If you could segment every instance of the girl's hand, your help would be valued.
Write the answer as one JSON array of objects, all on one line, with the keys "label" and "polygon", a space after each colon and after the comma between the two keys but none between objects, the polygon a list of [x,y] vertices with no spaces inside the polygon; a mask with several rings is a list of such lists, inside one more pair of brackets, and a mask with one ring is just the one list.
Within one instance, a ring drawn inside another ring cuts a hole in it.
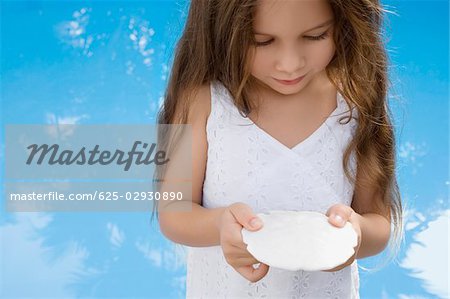
[{"label": "girl's hand", "polygon": [[354,255],[343,264],[332,269],[324,270],[326,272],[333,272],[338,271],[352,264],[356,257],[360,247],[361,237],[361,231],[360,224],[358,220],[357,214],[351,207],[341,204],[336,204],[329,208],[326,214],[329,218],[328,219],[331,224],[337,227],[343,227],[347,221],[351,223],[353,227],[357,234],[357,244],[354,249],[355,251]]},{"label": "girl's hand", "polygon": [[[247,245],[243,241],[242,235],[241,233],[242,227],[252,231],[258,231],[263,225],[261,219],[259,218],[252,212],[251,207],[243,203],[234,203],[226,208],[219,219],[220,243],[226,260],[234,269],[248,280],[252,282],[256,282],[265,276],[269,270],[269,266],[258,261],[247,251]],[[255,226],[251,226],[251,220],[258,219],[254,224]],[[259,267],[256,270],[252,265],[260,263]]]}]

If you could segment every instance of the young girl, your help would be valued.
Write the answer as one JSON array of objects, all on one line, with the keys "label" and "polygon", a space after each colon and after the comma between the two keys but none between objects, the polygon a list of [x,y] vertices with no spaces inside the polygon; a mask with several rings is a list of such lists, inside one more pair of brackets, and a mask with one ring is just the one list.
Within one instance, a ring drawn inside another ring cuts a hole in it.
[{"label": "young girl", "polygon": [[[357,259],[375,255],[381,252],[390,240],[391,223],[395,232],[393,240],[401,241],[402,207],[395,175],[395,140],[387,103],[387,59],[380,33],[383,12],[378,0],[192,0],[185,29],[176,49],[175,59],[159,120],[159,124],[190,124],[192,131],[192,210],[187,212],[159,211],[159,223],[163,234],[174,242],[189,246],[187,269],[186,297],[192,298],[359,298]],[[359,237],[353,258],[329,271],[289,271],[270,267],[256,260],[247,250],[242,240],[241,229],[258,230],[265,225],[254,214],[272,210],[316,211],[327,215],[331,224],[341,228],[349,220]]]}]

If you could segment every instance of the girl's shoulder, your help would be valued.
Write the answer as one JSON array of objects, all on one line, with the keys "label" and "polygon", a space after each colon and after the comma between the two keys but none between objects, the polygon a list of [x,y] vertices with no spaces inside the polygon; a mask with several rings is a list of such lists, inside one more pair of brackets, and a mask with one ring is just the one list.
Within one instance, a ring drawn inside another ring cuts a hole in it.
[{"label": "girl's shoulder", "polygon": [[180,93],[180,97],[188,101],[188,102],[185,108],[181,103],[177,105],[175,115],[181,118],[184,109],[187,114],[187,124],[200,123],[205,123],[211,111],[211,88],[209,83],[205,83],[192,89],[188,91],[183,91]]},{"label": "girl's shoulder", "polygon": [[188,123],[194,120],[203,122],[205,125],[212,114],[223,113],[221,108],[234,110],[234,104],[232,95],[222,82],[218,80],[211,80],[190,90],[186,93],[182,93],[182,96],[188,96],[189,98],[187,107],[188,119]]},{"label": "girl's shoulder", "polygon": [[192,111],[193,115],[196,116],[205,116],[205,120],[209,114],[211,110],[211,90],[210,83],[206,83],[199,86],[194,90],[192,96],[193,94],[190,104],[190,111]]}]

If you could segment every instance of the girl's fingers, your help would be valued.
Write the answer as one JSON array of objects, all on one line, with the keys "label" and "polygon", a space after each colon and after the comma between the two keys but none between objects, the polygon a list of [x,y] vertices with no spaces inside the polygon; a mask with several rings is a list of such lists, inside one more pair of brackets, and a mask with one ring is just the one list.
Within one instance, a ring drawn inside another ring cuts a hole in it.
[{"label": "girl's fingers", "polygon": [[332,225],[339,227],[343,227],[347,221],[349,221],[350,218],[352,213],[353,213],[353,209],[351,207],[341,204],[336,204],[329,208],[329,209],[325,215],[329,217],[328,220]]},{"label": "girl's fingers", "polygon": [[237,271],[248,280],[252,282],[256,282],[265,276],[269,270],[269,266],[265,264],[261,263],[260,263],[258,268],[255,269],[252,265],[241,267],[236,268]]},{"label": "girl's fingers", "polygon": [[233,265],[236,266],[244,266],[248,265],[255,264],[259,263],[259,261],[255,259],[252,255],[241,252],[230,252],[232,253],[227,253],[228,259],[231,260]]},{"label": "girl's fingers", "polygon": [[260,229],[263,225],[262,220],[254,214],[251,207],[250,206],[246,204],[241,202],[237,202],[229,206],[229,209],[232,214],[237,222],[242,226],[249,230],[254,231]]},{"label": "girl's fingers", "polygon": [[236,264],[239,266],[244,266],[256,264],[260,263],[259,261],[252,257],[241,257],[236,259]]}]

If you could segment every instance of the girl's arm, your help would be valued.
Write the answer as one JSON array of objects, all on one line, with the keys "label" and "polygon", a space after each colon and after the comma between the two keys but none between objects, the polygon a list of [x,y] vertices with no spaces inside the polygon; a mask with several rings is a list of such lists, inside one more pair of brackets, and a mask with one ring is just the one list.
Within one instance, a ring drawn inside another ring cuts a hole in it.
[{"label": "girl's arm", "polygon": [[385,248],[388,242],[390,234],[390,222],[380,212],[376,213],[370,213],[358,214],[353,208],[343,204],[336,204],[329,208],[326,214],[329,218],[330,223],[338,227],[343,227],[347,221],[351,223],[357,234],[358,240],[355,250],[355,254],[344,263],[330,270],[325,270],[325,272],[331,272],[338,271],[352,264],[354,260],[378,254]]},{"label": "girl's arm", "polygon": [[[356,185],[352,202],[351,207],[355,212],[352,217],[356,217],[361,229],[361,246],[356,258],[362,258],[375,255],[383,251],[387,245],[390,237],[391,218],[390,209],[383,201],[381,195],[373,188]],[[366,173],[362,171],[357,171],[356,181],[368,182],[368,178]]]},{"label": "girl's arm", "polygon": [[[355,189],[351,207],[341,204],[336,204],[329,208],[327,214],[331,223],[338,227],[342,227],[348,221],[357,226],[361,234],[361,238],[358,251],[355,258],[358,259],[375,255],[383,251],[386,247],[389,241],[391,229],[390,212],[390,208],[384,204],[380,195],[372,188],[364,187],[357,185]],[[357,180],[367,181],[366,173],[359,171],[357,173]],[[334,215],[338,215],[341,217],[336,219]]]},{"label": "girl's arm", "polygon": [[375,255],[383,251],[387,244],[389,240],[390,234],[390,222],[383,216],[379,214],[375,213],[367,213],[361,215],[357,213],[353,213],[351,217],[357,217],[360,226],[361,232],[361,244],[357,254],[356,258],[359,259]]},{"label": "girl's arm", "polygon": [[[324,272],[332,272],[340,270],[352,264],[354,260],[376,255],[383,251],[389,242],[391,229],[391,217],[390,208],[383,201],[381,196],[376,192],[374,188],[364,187],[357,183],[355,189],[351,207],[343,204],[337,204],[330,207],[326,214],[329,218],[330,223],[338,227],[343,227],[347,221],[351,223],[358,234],[358,243],[355,249],[355,254],[347,261],[343,264]],[[361,171],[357,171],[356,180],[368,181],[367,175]]]},{"label": "girl's arm", "polygon": [[[207,154],[206,122],[211,109],[210,106],[211,97],[209,83],[199,88],[197,94],[193,99],[192,104],[189,109],[188,122],[191,126],[192,139],[192,202],[186,200],[182,204],[192,205],[192,211],[160,211],[159,216],[159,223],[161,231],[166,237],[174,242],[194,247],[199,247],[219,245],[220,241],[218,225],[219,219],[226,207],[213,209],[208,209],[201,206],[202,192],[204,178],[206,166]],[[171,159],[176,160],[176,156],[172,156]],[[179,204],[174,201],[171,205]],[[160,189],[164,189],[164,185]]]},{"label": "girl's arm", "polygon": [[160,214],[160,218],[159,220],[161,232],[169,239],[173,242],[193,247],[203,247],[220,245],[219,225],[218,221],[226,207],[210,209],[204,208],[200,204],[192,202],[192,212],[165,212]]}]

